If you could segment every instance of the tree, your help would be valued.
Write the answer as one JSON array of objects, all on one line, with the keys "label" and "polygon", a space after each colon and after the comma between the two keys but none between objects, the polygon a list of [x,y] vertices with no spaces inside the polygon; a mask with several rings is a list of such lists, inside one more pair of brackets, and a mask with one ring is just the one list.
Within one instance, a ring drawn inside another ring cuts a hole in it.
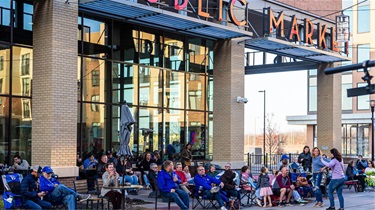
[{"label": "tree", "polygon": [[269,149],[269,153],[271,154],[278,153],[283,153],[283,149],[281,148],[281,144],[285,143],[287,139],[287,135],[283,133],[280,132],[279,127],[273,120],[274,115],[273,113],[271,114],[267,114],[266,119],[266,141],[265,143],[267,148]]}]

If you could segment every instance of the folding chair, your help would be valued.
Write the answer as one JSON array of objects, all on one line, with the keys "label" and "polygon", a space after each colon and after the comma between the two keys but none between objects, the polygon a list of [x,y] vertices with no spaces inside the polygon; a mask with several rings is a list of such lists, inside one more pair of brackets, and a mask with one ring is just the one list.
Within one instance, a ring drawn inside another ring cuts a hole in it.
[{"label": "folding chair", "polygon": [[16,174],[12,174],[2,175],[2,179],[4,187],[3,199],[4,203],[4,209],[22,208],[23,205],[21,199],[22,199],[21,190],[21,183],[23,178],[22,174],[14,173]]},{"label": "folding chair", "polygon": [[[190,185],[191,188],[194,193],[191,195],[193,195],[192,202],[192,209],[194,209],[198,207],[199,206],[203,209],[208,209],[212,207],[213,208],[218,209],[220,208],[216,206],[217,202],[214,198],[208,198],[204,195],[202,195],[198,194],[198,190],[195,189],[195,185]],[[196,203],[194,202],[196,199]]]},{"label": "folding chair", "polygon": [[[77,180],[73,181],[75,193],[76,192],[80,194],[87,194],[88,192],[88,186],[87,179],[83,179],[85,180]],[[97,204],[97,209],[99,209],[99,204],[101,204],[102,209],[104,208],[104,204],[103,202],[104,198],[97,195],[92,195],[92,193],[90,197],[87,201],[86,205],[86,209],[88,209],[88,205],[90,201],[91,205],[92,208],[93,206],[93,202],[96,202]]]},{"label": "folding chair", "polygon": [[256,204],[256,199],[255,190],[246,190],[242,188],[241,189],[241,202],[243,198],[247,198],[247,202],[246,204],[240,203],[242,206],[246,206],[245,205],[250,207],[254,204]]}]

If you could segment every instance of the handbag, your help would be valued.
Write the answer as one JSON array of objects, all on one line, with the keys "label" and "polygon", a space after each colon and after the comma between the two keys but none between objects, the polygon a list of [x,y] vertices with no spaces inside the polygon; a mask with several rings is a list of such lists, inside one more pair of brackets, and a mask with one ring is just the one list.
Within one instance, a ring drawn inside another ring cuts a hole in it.
[{"label": "handbag", "polygon": [[298,176],[297,179],[296,183],[298,187],[300,187],[308,185],[308,182],[306,178],[301,176]]}]

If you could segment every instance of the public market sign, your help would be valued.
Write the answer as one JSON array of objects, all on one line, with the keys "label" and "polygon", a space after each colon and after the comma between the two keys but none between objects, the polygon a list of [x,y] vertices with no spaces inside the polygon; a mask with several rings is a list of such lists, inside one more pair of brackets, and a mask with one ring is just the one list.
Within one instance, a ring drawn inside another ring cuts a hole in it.
[{"label": "public market sign", "polygon": [[[246,0],[229,0],[229,3],[225,2],[223,3],[223,0],[217,0],[217,8],[218,12],[215,18],[219,21],[223,21],[223,13],[222,15],[223,8],[223,4],[226,4],[227,4],[228,8],[228,14],[229,18],[234,25],[239,26],[243,26],[247,24],[247,22],[246,18],[242,20],[238,20],[234,14],[235,3],[238,1],[242,6],[247,6],[247,4]],[[174,5],[170,5],[175,7],[173,8],[177,10],[179,10],[178,11],[187,9],[187,5],[189,2],[189,0],[174,0]],[[203,2],[203,0],[198,0],[198,7],[197,12],[200,17],[206,18],[213,17],[209,13],[204,11]],[[159,0],[146,0],[150,3],[158,3]],[[246,15],[247,9],[244,9],[244,18]]]},{"label": "public market sign", "polygon": [[[265,30],[265,35],[268,35],[272,33],[274,28],[276,31],[276,35],[281,37],[286,38],[290,41],[294,41],[303,42],[310,45],[316,45],[320,49],[329,49],[333,51],[340,52],[340,50],[338,47],[338,42],[334,41],[335,39],[335,33],[336,29],[333,27],[329,28],[321,23],[320,22],[316,24],[317,26],[316,30],[317,32],[317,43],[313,43],[313,37],[315,28],[313,22],[308,18],[304,18],[302,27],[297,23],[297,19],[295,15],[292,15],[289,25],[285,29],[284,18],[284,11],[279,12],[279,14],[276,18],[273,12],[270,8],[267,8],[268,12],[267,19],[268,23],[267,24],[268,26]],[[345,42],[344,47],[344,53],[348,55],[348,42]],[[303,27],[303,39],[301,39],[299,30]],[[331,42],[329,46],[327,45],[326,40],[327,37],[330,37]],[[331,33],[326,33],[328,29]]]}]

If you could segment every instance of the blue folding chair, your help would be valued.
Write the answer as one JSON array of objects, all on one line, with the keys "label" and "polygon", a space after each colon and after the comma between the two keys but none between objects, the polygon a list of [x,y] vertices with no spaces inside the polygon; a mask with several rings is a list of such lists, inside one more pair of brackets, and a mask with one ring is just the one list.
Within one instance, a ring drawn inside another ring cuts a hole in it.
[{"label": "blue folding chair", "polygon": [[21,208],[23,204],[22,203],[21,187],[21,183],[23,178],[22,174],[15,173],[13,174],[2,175],[2,179],[4,187],[3,199],[4,203],[4,208],[7,209]]}]

